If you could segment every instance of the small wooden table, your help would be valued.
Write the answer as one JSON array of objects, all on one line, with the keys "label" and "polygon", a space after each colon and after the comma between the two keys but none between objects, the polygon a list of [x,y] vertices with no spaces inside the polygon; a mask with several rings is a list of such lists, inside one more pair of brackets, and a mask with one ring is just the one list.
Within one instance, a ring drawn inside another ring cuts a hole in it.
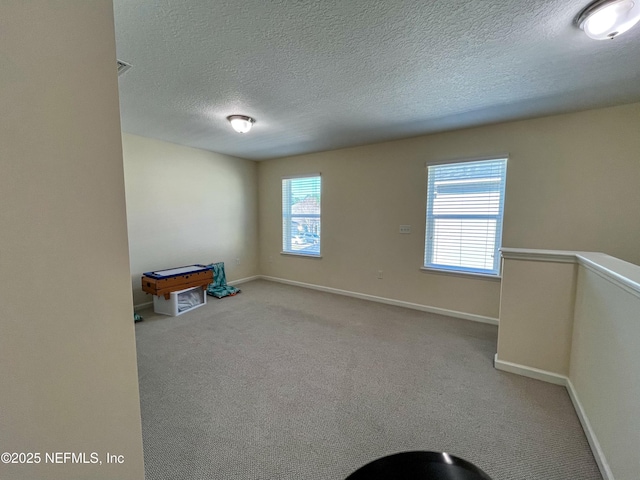
[{"label": "small wooden table", "polygon": [[209,284],[213,282],[213,270],[209,267],[205,265],[192,265],[188,266],[180,267],[170,269],[144,273],[141,279],[142,286],[142,290],[153,295],[162,296],[167,300],[169,300],[171,292],[177,291],[200,286],[205,290]]}]

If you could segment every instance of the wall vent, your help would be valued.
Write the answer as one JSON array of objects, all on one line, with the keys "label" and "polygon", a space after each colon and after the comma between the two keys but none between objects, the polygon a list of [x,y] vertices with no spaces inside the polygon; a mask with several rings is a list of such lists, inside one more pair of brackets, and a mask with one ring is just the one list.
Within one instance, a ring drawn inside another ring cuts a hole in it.
[{"label": "wall vent", "polygon": [[117,60],[117,68],[118,76],[124,74],[127,70],[131,68],[131,65],[127,63],[120,60]]}]

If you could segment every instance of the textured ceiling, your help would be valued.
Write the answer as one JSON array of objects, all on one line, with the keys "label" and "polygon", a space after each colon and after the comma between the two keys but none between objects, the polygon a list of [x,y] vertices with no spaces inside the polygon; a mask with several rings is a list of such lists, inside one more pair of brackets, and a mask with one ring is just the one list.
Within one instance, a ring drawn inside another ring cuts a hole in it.
[{"label": "textured ceiling", "polygon": [[[593,41],[571,23],[586,4],[588,0],[506,1],[460,0],[437,1],[395,0],[114,0],[118,58],[134,66],[119,78],[122,127],[127,132],[240,157],[258,160],[352,146],[496,122],[640,101],[640,25],[612,41]],[[245,135],[235,133],[224,118],[231,114],[249,115],[257,119],[252,131]]]}]

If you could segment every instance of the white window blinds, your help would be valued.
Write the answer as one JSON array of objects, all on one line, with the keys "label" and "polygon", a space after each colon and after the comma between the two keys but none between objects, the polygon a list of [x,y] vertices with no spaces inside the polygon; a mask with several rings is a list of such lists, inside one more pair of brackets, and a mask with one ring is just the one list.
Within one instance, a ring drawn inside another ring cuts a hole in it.
[{"label": "white window blinds", "polygon": [[428,166],[427,207],[424,266],[428,268],[499,275],[499,250],[501,246],[504,199],[506,175],[506,159],[488,160]]},{"label": "white window blinds", "polygon": [[319,175],[305,177],[287,178],[282,179],[283,242],[283,252],[316,256],[320,256],[321,224],[321,179]]}]

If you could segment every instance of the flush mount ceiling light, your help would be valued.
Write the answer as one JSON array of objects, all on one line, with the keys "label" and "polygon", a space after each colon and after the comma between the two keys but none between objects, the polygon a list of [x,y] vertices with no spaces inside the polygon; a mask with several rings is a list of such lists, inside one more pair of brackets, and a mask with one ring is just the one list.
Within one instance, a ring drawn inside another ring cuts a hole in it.
[{"label": "flush mount ceiling light", "polygon": [[612,39],[625,32],[635,25],[640,19],[640,0],[597,0],[584,9],[576,19],[576,23],[579,28],[583,29],[590,38],[598,40]]},{"label": "flush mount ceiling light", "polygon": [[227,119],[231,124],[232,128],[239,133],[246,133],[250,131],[255,120],[250,117],[242,115],[232,115],[227,117]]}]

